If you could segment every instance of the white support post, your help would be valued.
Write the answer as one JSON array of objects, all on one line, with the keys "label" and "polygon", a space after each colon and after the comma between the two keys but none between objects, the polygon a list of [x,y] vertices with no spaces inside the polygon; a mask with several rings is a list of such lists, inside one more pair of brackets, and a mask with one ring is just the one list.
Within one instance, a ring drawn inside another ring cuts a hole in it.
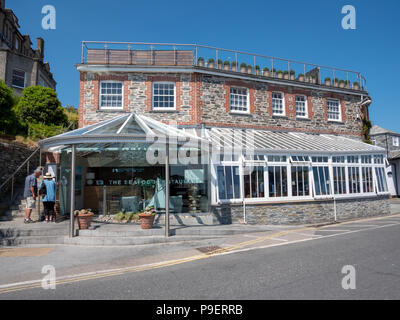
[{"label": "white support post", "polygon": [[72,147],[71,160],[71,166],[70,187],[70,220],[69,233],[69,237],[72,238],[74,237],[74,220],[75,200],[75,168],[76,146],[72,144],[71,149]]},{"label": "white support post", "polygon": [[166,147],[165,160],[165,237],[169,237],[169,192],[170,194],[169,185],[170,176],[169,169],[169,141],[167,137]]}]

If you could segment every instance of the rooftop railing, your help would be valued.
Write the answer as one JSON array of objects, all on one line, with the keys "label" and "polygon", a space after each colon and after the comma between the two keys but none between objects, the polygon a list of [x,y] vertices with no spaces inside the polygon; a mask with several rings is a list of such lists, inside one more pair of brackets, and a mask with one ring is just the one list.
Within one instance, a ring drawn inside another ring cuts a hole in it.
[{"label": "rooftop railing", "polygon": [[130,65],[145,66],[193,66],[219,70],[227,72],[233,72],[249,74],[260,77],[275,78],[292,81],[296,81],[333,87],[337,87],[356,90],[366,90],[366,80],[360,72],[303,62],[244,52],[194,44],[180,44],[125,42],[114,42],[82,41],[82,64]]}]

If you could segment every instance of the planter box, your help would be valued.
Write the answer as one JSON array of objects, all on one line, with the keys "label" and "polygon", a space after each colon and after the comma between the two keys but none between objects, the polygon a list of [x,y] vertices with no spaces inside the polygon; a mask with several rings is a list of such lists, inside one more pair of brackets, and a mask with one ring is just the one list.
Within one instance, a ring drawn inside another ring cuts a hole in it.
[{"label": "planter box", "polygon": [[229,71],[230,70],[230,66],[228,65],[224,65],[224,69],[225,71]]},{"label": "planter box", "polygon": [[277,73],[277,77],[280,79],[284,78],[283,77],[283,73]]},{"label": "planter box", "polygon": [[141,213],[143,214],[139,214],[141,224],[141,228],[144,229],[152,229],[153,227],[154,222],[155,218],[155,215],[151,214]]}]

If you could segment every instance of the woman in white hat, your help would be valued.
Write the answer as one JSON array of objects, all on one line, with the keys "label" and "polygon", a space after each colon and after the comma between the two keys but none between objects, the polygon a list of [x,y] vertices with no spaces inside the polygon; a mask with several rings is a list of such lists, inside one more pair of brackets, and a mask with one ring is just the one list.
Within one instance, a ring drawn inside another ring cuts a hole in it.
[{"label": "woman in white hat", "polygon": [[39,188],[39,194],[42,195],[42,200],[44,208],[45,220],[46,222],[50,222],[55,221],[55,216],[54,218],[55,213],[54,209],[56,198],[56,183],[53,179],[52,174],[48,172],[45,176],[44,174],[44,179]]}]

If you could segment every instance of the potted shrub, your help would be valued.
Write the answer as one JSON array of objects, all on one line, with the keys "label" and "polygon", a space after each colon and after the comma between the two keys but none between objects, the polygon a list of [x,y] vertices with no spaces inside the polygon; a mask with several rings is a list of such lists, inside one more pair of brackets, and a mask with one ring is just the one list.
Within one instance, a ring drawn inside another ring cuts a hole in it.
[{"label": "potted shrub", "polygon": [[283,72],[280,70],[279,69],[276,73],[278,78],[281,79],[283,78]]},{"label": "potted shrub", "polygon": [[211,59],[208,59],[208,63],[207,67],[210,68],[214,68],[215,64],[215,62],[213,58],[209,58]]},{"label": "potted shrub", "polygon": [[84,209],[80,210],[76,210],[73,215],[77,218],[78,226],[80,230],[88,229],[90,227],[94,214],[91,210],[92,209]]},{"label": "potted shrub", "polygon": [[220,59],[218,59],[217,65],[218,69],[222,69],[223,61]]},{"label": "potted shrub", "polygon": [[347,83],[343,80],[339,80],[339,86],[340,88],[344,88],[346,84]]},{"label": "potted shrub", "polygon": [[203,67],[204,65],[204,58],[203,57],[199,57],[198,60],[198,66],[199,66]]},{"label": "potted shrub", "polygon": [[353,85],[353,89],[355,90],[359,90],[360,88],[359,83],[358,82],[354,82]]},{"label": "potted shrub", "polygon": [[283,76],[285,80],[289,80],[289,73],[286,69],[283,73]]},{"label": "potted shrub", "polygon": [[236,72],[237,70],[237,64],[234,60],[234,62],[232,62],[231,67],[231,71],[232,71]]},{"label": "potted shrub", "polygon": [[345,87],[348,89],[350,89],[350,82],[351,81],[347,80],[345,82]]},{"label": "potted shrub", "polygon": [[229,71],[230,69],[230,62],[228,61],[224,61],[224,69],[225,71]]},{"label": "potted shrub", "polygon": [[305,80],[304,74],[299,74],[298,79],[298,81],[304,82]]},{"label": "potted shrub", "polygon": [[246,63],[241,63],[240,68],[240,72],[245,73],[246,73],[247,69],[247,67]]},{"label": "potted shrub", "polygon": [[289,74],[290,76],[290,80],[295,80],[295,71],[294,70],[290,70]]},{"label": "potted shrub", "polygon": [[314,84],[318,83],[317,82],[317,77],[315,74],[311,76],[311,82]]},{"label": "potted shrub", "polygon": [[331,86],[331,80],[328,76],[326,79],[325,77],[325,85],[327,86]]},{"label": "potted shrub", "polygon": [[336,87],[340,86],[339,85],[339,82],[337,78],[336,77],[333,81],[333,85]]},{"label": "potted shrub", "polygon": [[267,76],[265,77],[270,76],[269,69],[270,68],[266,67],[263,69],[263,76]]},{"label": "potted shrub", "polygon": [[154,208],[154,206],[149,206],[151,207],[146,207],[146,209],[141,211],[139,214],[139,216],[141,224],[141,228],[144,229],[152,229],[153,227],[155,217],[157,212],[156,211]]},{"label": "potted shrub", "polygon": [[260,74],[260,67],[261,66],[257,65],[255,67],[255,74],[258,75]]},{"label": "potted shrub", "polygon": [[249,65],[247,67],[247,72],[248,74],[252,74],[252,71],[253,67]]}]

